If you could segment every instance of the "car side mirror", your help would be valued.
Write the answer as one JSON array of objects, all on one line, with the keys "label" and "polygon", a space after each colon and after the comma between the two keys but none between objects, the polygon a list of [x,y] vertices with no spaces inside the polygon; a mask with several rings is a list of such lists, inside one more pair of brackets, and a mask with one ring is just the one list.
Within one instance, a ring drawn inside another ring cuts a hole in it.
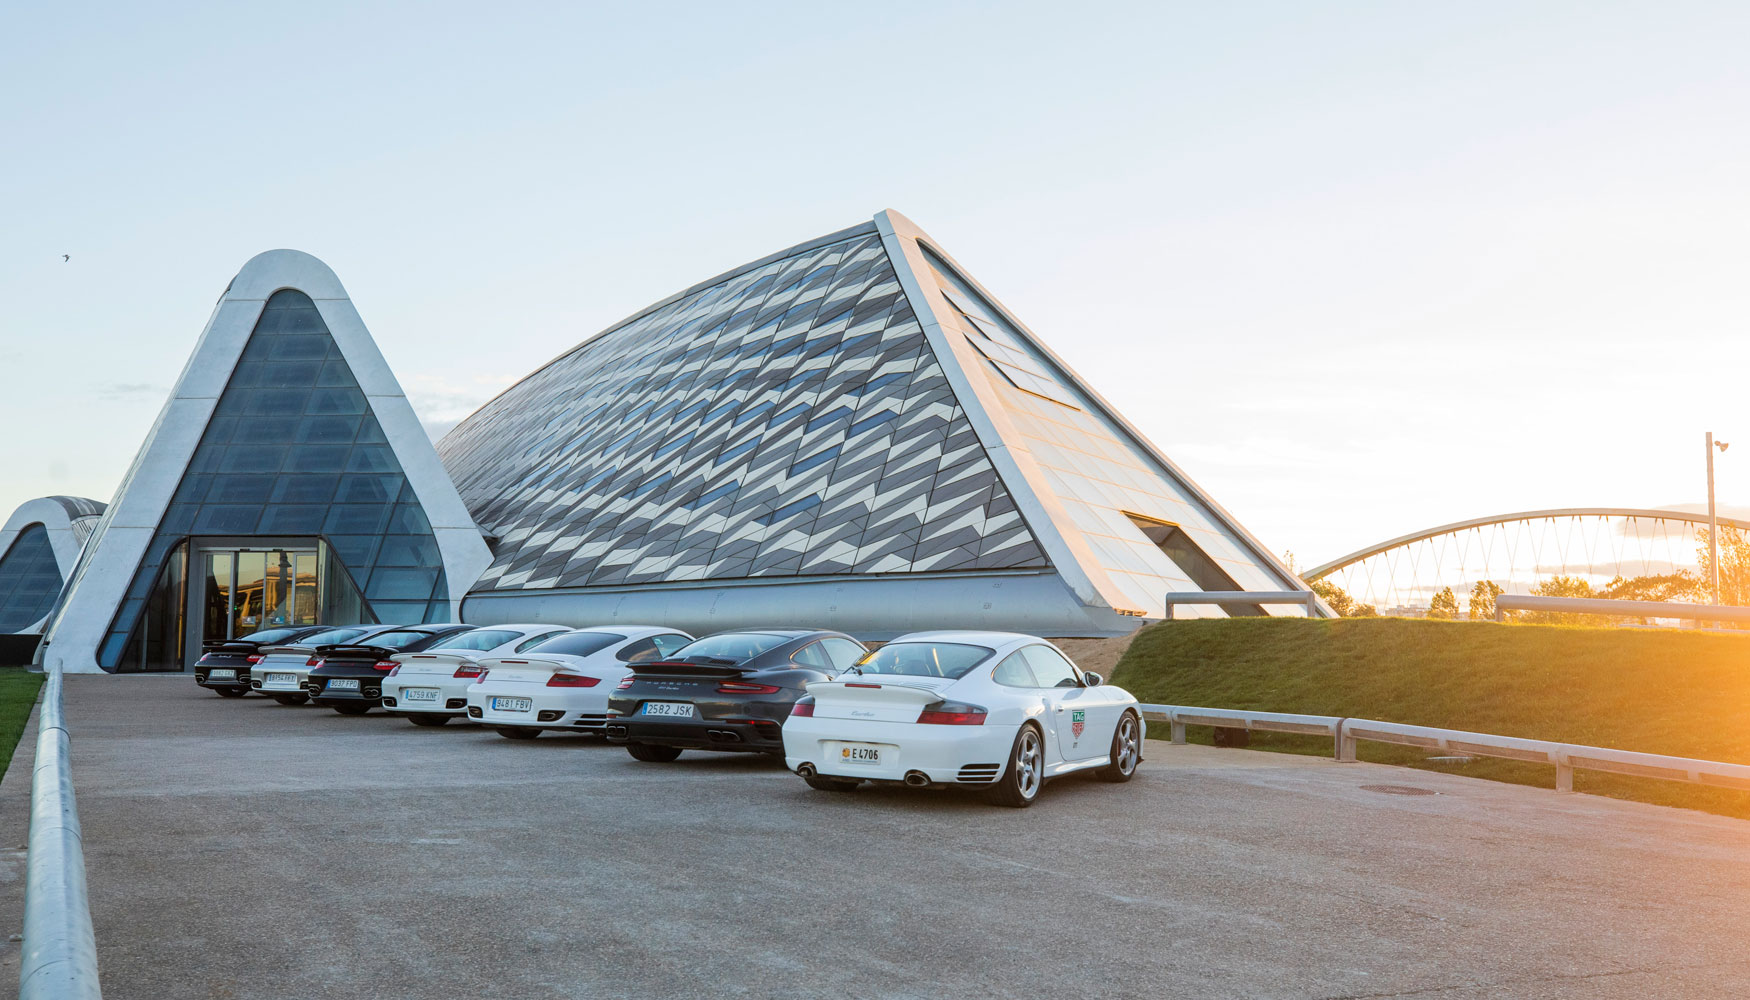
[{"label": "car side mirror", "polygon": [[1084,686],[1092,688],[1103,683],[1103,678],[1099,673],[1090,671],[1083,671]]}]

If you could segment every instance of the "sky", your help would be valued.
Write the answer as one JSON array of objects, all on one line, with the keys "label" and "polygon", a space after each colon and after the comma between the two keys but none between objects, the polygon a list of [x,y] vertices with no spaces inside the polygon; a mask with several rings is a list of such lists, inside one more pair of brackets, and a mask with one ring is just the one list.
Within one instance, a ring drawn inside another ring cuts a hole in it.
[{"label": "sky", "polygon": [[285,246],[316,254],[336,270],[426,426],[439,434],[521,375],[619,319],[720,271],[894,208],[913,219],[1268,546],[1306,566],[1418,528],[1504,511],[1573,506],[1655,507],[1705,502],[1704,431],[1743,444],[1718,458],[1718,499],[1733,512],[1750,508],[1750,410],[1744,394],[1750,308],[1750,5],[1729,2],[960,4],[390,4],[353,1],[278,8],[178,3],[10,5],[0,28],[0,514],[46,493],[110,498],[231,276],[256,252]]}]

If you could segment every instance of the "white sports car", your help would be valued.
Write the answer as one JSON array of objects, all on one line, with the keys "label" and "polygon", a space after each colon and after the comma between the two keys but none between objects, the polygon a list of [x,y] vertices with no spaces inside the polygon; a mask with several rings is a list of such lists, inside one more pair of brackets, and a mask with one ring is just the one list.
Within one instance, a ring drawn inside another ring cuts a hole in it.
[{"label": "white sports car", "polygon": [[455,718],[466,718],[467,692],[483,672],[479,660],[529,649],[555,636],[571,632],[569,628],[548,623],[494,625],[456,634],[435,647],[416,652],[395,654],[391,657],[397,664],[384,679],[381,687],[383,707],[421,726],[440,726]]},{"label": "white sports car", "polygon": [[1019,808],[1032,804],[1047,779],[1089,769],[1107,781],[1129,781],[1139,763],[1146,730],[1136,698],[1122,689],[1104,683],[1098,674],[1081,671],[1052,644],[1034,636],[993,632],[928,632],[905,635],[879,648],[835,680],[812,682],[782,729],[787,765],[818,790],[850,791],[863,781],[901,782],[914,787],[955,785],[987,787],[994,802]]},{"label": "white sports car", "polygon": [[254,662],[251,669],[251,683],[254,690],[285,705],[300,705],[310,700],[305,688],[310,669],[320,662],[314,655],[314,646],[362,641],[374,635],[396,629],[394,625],[357,625],[338,627],[305,637],[292,644],[262,647],[258,652],[260,659]]},{"label": "white sports car", "polygon": [[495,727],[500,735],[514,739],[534,739],[546,728],[603,735],[606,726],[609,696],[621,680],[632,672],[626,664],[661,660],[694,640],[692,636],[674,629],[645,626],[606,626],[579,629],[556,637],[515,655],[480,661],[485,674],[467,692],[467,714],[473,720]]}]

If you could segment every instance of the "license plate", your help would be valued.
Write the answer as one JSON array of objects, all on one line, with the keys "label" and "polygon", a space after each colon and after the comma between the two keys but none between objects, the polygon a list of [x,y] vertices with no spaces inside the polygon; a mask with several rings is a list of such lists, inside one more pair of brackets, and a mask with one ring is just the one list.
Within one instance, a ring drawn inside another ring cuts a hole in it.
[{"label": "license plate", "polygon": [[329,679],[326,685],[326,690],[353,690],[355,691],[360,689],[360,681],[357,679]]},{"label": "license plate", "polygon": [[227,668],[225,669],[213,669],[209,671],[208,676],[209,681],[226,680],[236,680],[236,673],[235,669]]},{"label": "license plate", "polygon": [[529,712],[532,708],[532,700],[527,698],[503,697],[493,697],[491,701],[491,708],[496,711],[517,712]]},{"label": "license plate", "polygon": [[275,672],[271,672],[264,675],[264,685],[271,684],[281,684],[292,685],[296,683],[296,675],[291,673]]},{"label": "license plate", "polygon": [[434,702],[438,700],[439,690],[435,688],[408,688],[403,690],[403,696],[406,701],[413,701]]},{"label": "license plate", "polygon": [[883,762],[883,748],[879,746],[863,744],[843,744],[840,749],[840,762],[847,764],[873,766],[880,766]]},{"label": "license plate", "polygon": [[645,702],[642,708],[642,714],[646,716],[687,717],[693,717],[695,710],[691,703]]}]

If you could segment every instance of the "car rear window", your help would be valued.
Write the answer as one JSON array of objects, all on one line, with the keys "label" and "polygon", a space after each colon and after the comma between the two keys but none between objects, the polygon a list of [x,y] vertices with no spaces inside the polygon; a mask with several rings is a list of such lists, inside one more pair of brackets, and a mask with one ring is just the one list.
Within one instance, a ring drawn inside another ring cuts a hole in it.
[{"label": "car rear window", "polygon": [[310,646],[345,643],[354,640],[369,630],[361,628],[348,628],[319,632],[300,640],[300,644]]},{"label": "car rear window", "polygon": [[959,679],[994,653],[993,649],[969,644],[926,642],[891,642],[863,658],[855,668],[866,674],[884,674],[939,677]]},{"label": "car rear window", "polygon": [[736,632],[709,636],[690,643],[677,650],[670,658],[676,660],[722,659],[738,663],[754,657],[788,641],[795,637],[756,632]]},{"label": "car rear window", "polygon": [[445,640],[433,649],[438,650],[460,650],[481,651],[495,648],[518,638],[523,633],[507,630],[477,630],[457,635]]},{"label": "car rear window", "polygon": [[241,637],[239,641],[246,641],[260,643],[272,643],[281,641],[298,635],[302,630],[294,628],[285,628],[281,629],[272,629],[260,631]]},{"label": "car rear window", "polygon": [[625,635],[601,632],[572,632],[553,637],[530,648],[527,652],[585,656],[591,655],[626,639]]},{"label": "car rear window", "polygon": [[416,631],[390,631],[368,638],[362,642],[369,645],[395,649],[400,649],[417,642],[431,638],[432,634],[428,632]]}]

